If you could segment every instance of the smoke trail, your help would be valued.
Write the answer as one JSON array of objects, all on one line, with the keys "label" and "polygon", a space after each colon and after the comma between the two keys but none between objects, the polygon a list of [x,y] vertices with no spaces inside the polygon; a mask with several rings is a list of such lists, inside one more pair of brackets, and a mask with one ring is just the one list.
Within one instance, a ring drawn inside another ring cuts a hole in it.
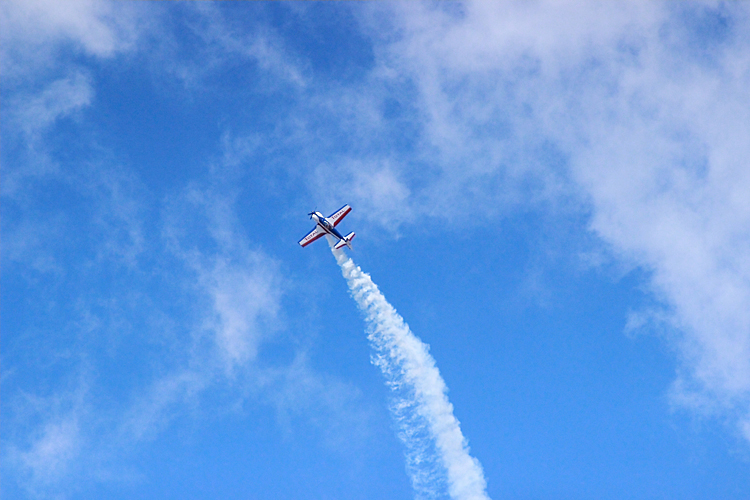
[{"label": "smoke trail", "polygon": [[446,396],[447,388],[426,345],[413,334],[403,319],[387,301],[372,280],[341,251],[332,250],[346,280],[352,296],[366,318],[368,338],[376,353],[372,361],[381,369],[396,397],[392,409],[400,429],[399,436],[407,447],[407,467],[418,496],[436,497],[441,482],[446,481],[450,498],[464,500],[489,499],[485,491],[486,483],[481,465],[477,459],[470,456],[467,442],[461,432],[459,423],[453,414],[453,407]]}]

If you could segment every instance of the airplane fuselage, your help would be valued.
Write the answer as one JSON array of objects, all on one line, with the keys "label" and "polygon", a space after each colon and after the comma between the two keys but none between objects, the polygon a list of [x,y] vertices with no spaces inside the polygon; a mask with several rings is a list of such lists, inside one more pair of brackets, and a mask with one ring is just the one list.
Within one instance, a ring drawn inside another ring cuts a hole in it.
[{"label": "airplane fuselage", "polygon": [[325,217],[314,212],[311,217],[316,221],[318,225],[322,227],[323,230],[332,235],[336,237],[340,240],[343,240],[344,238],[339,231],[335,228],[334,224]]}]

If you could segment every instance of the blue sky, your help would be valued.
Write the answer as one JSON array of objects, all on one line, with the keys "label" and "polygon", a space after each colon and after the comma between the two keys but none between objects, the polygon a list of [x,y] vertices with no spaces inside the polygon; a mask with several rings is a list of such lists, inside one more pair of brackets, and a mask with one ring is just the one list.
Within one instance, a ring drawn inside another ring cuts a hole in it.
[{"label": "blue sky", "polygon": [[357,232],[352,257],[431,351],[470,449],[483,468],[490,499],[746,498],[750,485],[750,145],[750,14],[744,3],[226,2],[54,2],[35,0],[0,3],[2,215],[0,459],[2,498],[381,498],[448,497],[444,484],[415,492],[385,379],[374,364],[362,316],[330,251],[322,241],[302,250],[296,243],[312,226],[305,213],[353,206],[342,230]]}]

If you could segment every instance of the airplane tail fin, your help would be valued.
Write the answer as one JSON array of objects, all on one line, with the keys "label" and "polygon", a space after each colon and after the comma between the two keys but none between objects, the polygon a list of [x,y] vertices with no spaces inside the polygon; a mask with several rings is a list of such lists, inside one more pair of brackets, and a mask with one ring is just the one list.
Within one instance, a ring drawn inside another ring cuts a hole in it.
[{"label": "airplane tail fin", "polygon": [[351,244],[351,240],[355,237],[355,234],[356,233],[352,232],[347,235],[334,246],[335,249],[340,249],[346,246],[351,250],[352,248]]}]

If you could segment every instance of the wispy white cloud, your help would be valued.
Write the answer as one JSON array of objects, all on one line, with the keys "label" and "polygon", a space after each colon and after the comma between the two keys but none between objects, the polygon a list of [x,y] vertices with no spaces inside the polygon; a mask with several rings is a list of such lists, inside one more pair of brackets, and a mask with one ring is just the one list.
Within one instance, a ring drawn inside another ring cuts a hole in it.
[{"label": "wispy white cloud", "polygon": [[[240,173],[239,164],[242,158],[253,153],[253,148],[248,148],[244,141],[232,141],[225,139],[221,158],[210,167],[210,180],[203,185],[192,184],[183,192],[167,201],[164,234],[174,255],[192,271],[197,288],[209,299],[209,311],[200,330],[209,335],[226,372],[231,373],[236,366],[251,363],[255,360],[259,345],[278,329],[280,304],[284,286],[278,263],[259,249],[253,248],[238,220],[234,208],[238,194],[235,184]],[[207,253],[195,242],[204,241],[207,235],[215,251]]]},{"label": "wispy white cloud", "polygon": [[181,371],[176,371],[156,379],[135,400],[127,410],[120,421],[115,423],[117,437],[124,441],[133,441],[137,442],[156,439],[161,431],[173,420],[187,408],[193,408],[199,403],[201,393],[212,383],[209,376],[199,370],[193,371],[184,367]]},{"label": "wispy white cloud", "polygon": [[[35,266],[41,272],[57,271],[66,278],[64,296],[55,295],[56,286],[37,291],[67,311],[56,319],[55,327],[65,331],[40,347],[43,358],[65,357],[67,363],[39,368],[46,374],[75,370],[76,363],[90,363],[86,384],[91,390],[80,393],[52,384],[60,395],[75,394],[77,403],[65,411],[46,405],[4,413],[4,451],[3,477],[15,477],[26,495],[72,497],[86,481],[113,481],[129,475],[127,463],[146,444],[158,438],[163,430],[187,414],[200,419],[205,404],[213,409],[260,404],[276,409],[283,426],[295,414],[324,428],[323,439],[335,446],[344,446],[345,434],[365,434],[358,426],[366,420],[363,410],[352,403],[360,398],[355,388],[313,368],[298,344],[288,346],[294,361],[268,364],[259,359],[263,345],[282,331],[285,282],[280,265],[247,236],[236,215],[237,183],[244,163],[256,148],[251,140],[226,140],[218,160],[209,166],[208,181],[198,180],[157,202],[135,173],[90,143],[91,159],[70,169],[57,163],[46,142],[62,119],[77,118],[96,102],[96,80],[91,76],[97,64],[144,48],[136,43],[147,29],[161,30],[142,15],[150,7],[82,1],[61,6],[38,2],[5,2],[1,4],[4,84],[12,90],[11,112],[14,147],[25,150],[26,163],[17,165],[12,176],[6,167],[3,185],[5,208],[5,236],[14,235],[11,256],[16,270]],[[258,75],[276,84],[305,88],[304,70],[272,30],[243,33],[225,29],[232,23],[214,16],[212,7],[203,15],[206,53],[217,57],[216,68],[241,60],[258,66]],[[131,381],[105,397],[99,392],[111,382],[110,364],[126,363]],[[53,184],[67,189],[72,199],[39,199],[31,188]],[[144,358],[143,363],[131,365],[133,344]],[[157,60],[169,51],[157,42],[159,52],[150,59]],[[191,58],[181,58],[180,63],[189,67]]]},{"label": "wispy white cloud", "polygon": [[[131,458],[160,438],[164,430],[187,418],[196,419],[215,418],[215,413],[241,412],[245,406],[262,405],[277,412],[280,425],[291,433],[297,425],[314,424],[325,446],[347,449],[347,435],[365,435],[366,411],[353,403],[361,399],[357,389],[312,367],[303,348],[285,328],[283,300],[288,286],[279,263],[251,241],[236,216],[237,179],[244,175],[240,165],[254,150],[243,141],[227,141],[204,181],[194,181],[155,207],[145,201],[146,190],[125,172],[95,171],[78,185],[86,201],[93,200],[86,223],[102,231],[101,252],[86,252],[72,261],[66,259],[64,271],[83,270],[66,293],[62,304],[77,312],[72,318],[62,317],[54,324],[70,334],[61,354],[50,353],[60,346],[43,344],[44,356],[68,358],[61,370],[73,369],[84,361],[92,367],[86,374],[86,386],[93,390],[80,392],[59,388],[59,394],[77,395],[78,403],[65,412],[43,404],[4,414],[6,428],[14,429],[11,441],[3,443],[6,455],[5,472],[24,479],[17,484],[29,495],[73,497],[82,481],[129,481],[134,475]],[[128,385],[103,398],[99,392],[109,384],[109,363],[128,365]],[[269,362],[262,357],[262,348],[271,341],[284,344],[292,361]],[[87,274],[113,273],[128,284],[123,287],[104,285]],[[143,363],[130,365],[131,344],[136,345]],[[19,254],[16,264],[22,267],[29,258]],[[147,221],[160,207],[161,217]],[[146,244],[150,254],[140,256]]]},{"label": "wispy white cloud", "polygon": [[16,101],[23,101],[23,105],[17,102],[18,114],[17,119],[21,128],[29,138],[34,138],[41,131],[47,128],[58,119],[64,117],[89,105],[91,101],[93,92],[90,80],[81,72],[76,72],[69,76],[53,81],[38,95],[16,97]]},{"label": "wispy white cloud", "polygon": [[101,2],[89,0],[75,0],[63,3],[46,0],[11,0],[0,4],[0,25],[2,29],[3,60],[2,69],[6,79],[28,78],[30,74],[41,71],[47,72],[58,64],[59,51],[63,49],[60,45],[73,44],[73,48],[95,57],[106,58],[132,48],[146,20],[139,18],[137,6],[112,2]]},{"label": "wispy white cloud", "polygon": [[90,105],[94,93],[89,79],[82,71],[74,71],[67,76],[50,82],[40,91],[36,93],[24,91],[17,92],[9,100],[6,113],[7,135],[25,146],[28,151],[27,161],[20,165],[14,163],[6,166],[2,191],[3,197],[14,196],[24,188],[25,180],[59,174],[58,165],[48,157],[47,150],[43,141],[44,134],[59,120],[74,115]]},{"label": "wispy white cloud", "polygon": [[263,338],[274,331],[274,321],[278,314],[281,289],[274,263],[261,255],[250,253],[248,257],[248,263],[235,265],[219,257],[210,270],[202,270],[200,278],[212,299],[215,318],[204,326],[215,332],[216,344],[229,367],[254,360],[257,355],[259,344]]},{"label": "wispy white cloud", "polygon": [[89,435],[81,428],[82,422],[88,418],[88,408],[86,402],[88,386],[85,381],[79,380],[76,387],[67,387],[54,395],[40,396],[29,394],[13,394],[11,406],[6,403],[6,409],[12,408],[12,412],[6,412],[6,426],[13,421],[9,413],[20,415],[25,421],[22,426],[33,430],[18,441],[4,442],[3,453],[4,466],[14,469],[18,481],[32,497],[42,498],[61,493],[59,486],[61,480],[72,475],[76,476],[80,474],[81,453],[87,448]]},{"label": "wispy white cloud", "polygon": [[[689,392],[716,410],[745,421],[750,412],[750,269],[747,258],[750,247],[747,159],[749,155],[747,98],[750,85],[750,45],[747,9],[741,4],[692,4],[466,3],[460,8],[403,3],[393,7],[390,34],[379,46],[379,75],[395,75],[416,87],[423,160],[432,164],[436,175],[426,183],[404,185],[412,196],[382,200],[390,210],[430,214],[430,207],[449,207],[457,215],[467,215],[473,206],[487,213],[508,210],[529,199],[548,200],[572,198],[578,206],[591,210],[590,229],[607,244],[615,256],[650,271],[652,289],[671,311],[671,323],[680,333],[675,341],[683,365],[674,391],[688,401]],[[381,23],[391,7],[373,12],[371,22]],[[372,176],[369,188],[376,193],[384,183]],[[405,165],[393,175],[404,178]]]},{"label": "wispy white cloud", "polygon": [[409,209],[411,191],[405,182],[399,178],[398,170],[391,167],[390,162],[386,160],[372,162],[368,159],[361,161],[351,158],[345,158],[333,164],[324,164],[317,167],[312,178],[311,186],[321,203],[332,207],[337,206],[343,197],[356,203],[361,217],[378,224],[385,220],[393,223],[387,228],[392,231],[397,230],[398,226],[413,219],[413,211]]},{"label": "wispy white cloud", "polygon": [[[193,28],[206,39],[195,64],[189,57],[176,62],[171,72],[193,83],[238,59],[257,65],[267,82],[294,89],[301,103],[273,136],[281,145],[309,146],[301,156],[312,187],[335,186],[375,220],[408,223],[451,210],[459,221],[488,220],[529,200],[569,200],[591,214],[590,229],[621,259],[650,271],[653,291],[667,306],[657,317],[682,332],[672,340],[684,362],[673,390],[674,400],[702,411],[731,415],[746,435],[750,416],[750,278],[748,228],[750,180],[748,176],[748,16],[744,5],[481,3],[459,5],[397,4],[371,6],[361,22],[370,29],[377,61],[365,82],[316,90],[303,57],[296,56],[272,30],[241,34],[210,5],[192,7],[200,19]],[[233,141],[210,175],[227,177],[222,185],[193,184],[164,204],[164,220],[146,210],[141,188],[124,174],[82,184],[89,198],[97,201],[90,225],[109,235],[98,264],[126,261],[140,277],[162,272],[185,287],[177,300],[195,301],[191,316],[175,327],[184,334],[156,373],[143,382],[143,398],[130,401],[127,423],[108,423],[137,440],[151,437],[208,392],[206,388],[233,385],[286,388],[272,393],[279,408],[316,408],[312,392],[325,401],[348,401],[357,397],[316,372],[298,354],[294,365],[260,372],[256,362],[263,344],[283,327],[283,268],[246,238],[234,212],[232,168],[250,156],[258,143]],[[143,30],[151,27],[140,5],[83,1],[63,4],[12,1],[0,3],[4,85],[15,86],[11,109],[20,134],[33,145],[62,118],[74,117],[95,103],[96,83],[82,60],[107,60],[137,49]],[[90,413],[70,410],[43,420],[14,456],[28,478],[41,485],[70,474],[69,465],[91,450],[84,435]],[[14,259],[33,259],[39,270],[61,269],[57,261],[37,251],[46,237],[57,237],[50,221],[65,224],[65,214],[53,214],[43,223],[24,219],[9,238],[6,197],[4,233]],[[175,258],[180,264],[166,271],[137,267],[149,240],[167,244],[168,251],[149,256],[162,264]],[[330,137],[316,129],[321,110],[341,118]],[[5,164],[3,193],[21,192]],[[147,234],[146,219],[159,220],[161,234]],[[140,314],[157,313],[160,305],[145,301]],[[164,62],[170,41],[167,37],[154,59]],[[26,90],[20,82],[31,73],[41,76]],[[401,149],[395,137],[403,134],[413,147]],[[56,475],[43,476],[41,466],[46,460]],[[111,290],[114,304],[131,299]],[[696,25],[711,27],[697,36]],[[334,141],[355,145],[332,148]]]},{"label": "wispy white cloud", "polygon": [[16,457],[30,473],[32,483],[48,484],[67,474],[70,464],[77,458],[81,448],[79,424],[76,415],[67,415],[61,419],[46,422],[40,432],[38,437],[27,450],[18,453]]},{"label": "wispy white cloud", "polygon": [[169,33],[167,37],[170,42],[156,41],[159,54],[155,57],[190,90],[201,89],[219,73],[227,68],[255,68],[253,79],[246,84],[257,92],[272,92],[281,88],[302,89],[308,84],[307,69],[302,60],[286,47],[286,42],[269,24],[256,19],[242,23],[227,14],[227,10],[211,4],[187,4],[180,7],[185,17],[183,27],[190,30],[200,43],[190,47],[190,54],[186,53],[178,38]]},{"label": "wispy white cloud", "polygon": [[24,180],[59,174],[59,165],[50,154],[49,134],[62,119],[69,118],[78,119],[95,100],[96,90],[91,74],[92,65],[131,51],[136,47],[136,41],[150,23],[148,18],[141,16],[143,10],[132,4],[79,0],[63,3],[41,0],[21,1],[11,0],[0,4],[0,37],[1,67],[4,77],[4,145],[26,149],[23,161],[5,162],[5,181],[2,187],[3,196],[12,195],[26,188]]}]

